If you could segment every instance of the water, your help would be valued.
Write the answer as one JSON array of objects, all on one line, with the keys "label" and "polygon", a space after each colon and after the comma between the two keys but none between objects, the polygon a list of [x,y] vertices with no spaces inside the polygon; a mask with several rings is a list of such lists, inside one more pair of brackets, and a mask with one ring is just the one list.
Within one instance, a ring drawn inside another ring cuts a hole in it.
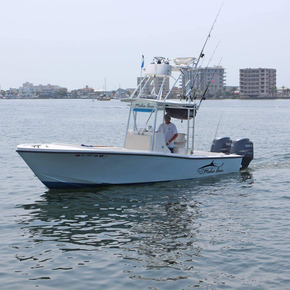
[{"label": "water", "polygon": [[[105,187],[93,190],[53,191],[44,187],[25,164],[15,151],[15,146],[22,143],[63,142],[122,146],[128,110],[127,105],[116,100],[108,102],[93,102],[89,100],[0,100],[1,147],[0,160],[0,199],[1,220],[0,269],[1,289],[65,289],[190,289],[196,287],[207,289],[290,289],[290,245],[289,240],[290,196],[289,192],[290,180],[290,100],[263,100],[255,101],[245,100],[205,101],[196,121],[196,149],[208,149],[214,136],[229,136],[233,139],[248,137],[254,142],[255,158],[247,172],[214,178],[189,181],[163,183],[144,186],[119,186]],[[175,122],[180,130],[180,124]]]}]

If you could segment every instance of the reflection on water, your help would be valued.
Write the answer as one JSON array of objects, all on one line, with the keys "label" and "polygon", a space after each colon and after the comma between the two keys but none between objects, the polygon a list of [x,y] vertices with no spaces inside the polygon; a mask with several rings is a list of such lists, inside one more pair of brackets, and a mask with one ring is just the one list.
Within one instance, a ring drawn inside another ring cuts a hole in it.
[{"label": "reflection on water", "polygon": [[29,230],[31,237],[37,242],[52,240],[59,242],[64,242],[71,245],[67,250],[77,247],[106,247],[121,248],[127,245],[134,246],[137,242],[139,248],[146,252],[146,245],[150,246],[150,251],[156,254],[161,251],[169,252],[188,246],[187,240],[190,235],[192,242],[198,226],[195,222],[200,214],[198,204],[192,199],[191,201],[185,200],[184,193],[175,196],[171,186],[160,186],[130,187],[113,187],[94,191],[68,192],[49,191],[43,195],[41,200],[31,204],[22,205],[25,209],[30,211],[29,218],[22,221],[24,230]]},{"label": "reflection on water", "polygon": [[252,187],[252,186],[254,182],[253,176],[250,170],[248,169],[246,170],[245,170],[241,172],[240,173],[240,177],[243,182],[245,182],[244,185],[244,187]]},{"label": "reflection on water", "polygon": [[[194,181],[164,183],[147,186],[121,186],[101,188],[96,190],[68,191],[49,190],[37,201],[30,204],[21,205],[27,212],[17,221],[21,226],[25,236],[35,245],[45,245],[46,250],[42,250],[41,254],[23,250],[18,252],[16,256],[19,261],[35,260],[34,268],[45,267],[45,263],[53,260],[53,250],[56,246],[62,253],[83,252],[99,252],[116,251],[119,259],[133,263],[146,270],[159,269],[169,269],[182,272],[182,276],[170,274],[167,278],[175,280],[184,279],[188,276],[184,273],[193,271],[195,262],[202,257],[204,244],[201,240],[200,233],[201,224],[204,217],[202,195],[212,196],[225,194],[230,181],[241,188],[245,186],[251,186],[252,176],[248,171],[230,176]],[[130,279],[143,279],[146,275],[137,271],[130,271],[129,275]],[[52,269],[72,270],[74,266],[65,263],[56,266]],[[39,278],[46,279],[50,275]],[[153,280],[159,279],[153,276]]]},{"label": "reflection on water", "polygon": [[[29,216],[25,216],[23,221],[19,221],[24,225],[23,229],[28,230],[34,240],[38,241],[45,240],[51,240],[79,245],[117,247],[142,239],[143,243],[149,235],[151,244],[153,238],[154,242],[152,246],[159,241],[170,238],[173,249],[182,246],[181,239],[189,236],[193,238],[198,228],[196,222],[201,214],[198,203],[194,198],[194,194],[202,191],[204,186],[209,186],[222,180],[227,181],[228,177],[217,177],[213,179],[203,179],[196,181],[162,183],[148,186],[127,186],[106,187],[94,190],[66,191],[49,190],[41,196],[41,200],[23,206],[25,210],[29,210]],[[253,181],[251,172],[243,171],[237,177],[242,181],[246,181],[249,187]],[[166,251],[170,251],[169,248],[165,247]],[[194,186],[196,191],[192,192]]]}]

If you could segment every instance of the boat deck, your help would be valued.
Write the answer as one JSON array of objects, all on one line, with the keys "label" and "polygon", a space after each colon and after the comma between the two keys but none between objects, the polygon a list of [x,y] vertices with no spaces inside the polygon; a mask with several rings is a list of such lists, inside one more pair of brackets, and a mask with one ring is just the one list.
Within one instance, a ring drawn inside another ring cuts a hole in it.
[{"label": "boat deck", "polygon": [[[83,145],[73,144],[64,144],[53,143],[49,144],[22,144],[17,146],[17,151],[22,152],[36,152],[59,153],[65,152],[68,153],[75,153],[77,152],[83,154],[104,153],[134,154],[157,155],[168,155],[172,157],[184,156],[191,157],[198,157],[203,158],[207,157],[214,158],[223,158],[231,156],[232,157],[236,155],[232,154],[227,154],[214,152],[204,151],[194,151],[193,154],[185,155],[187,154],[171,153],[166,153],[147,150],[143,150],[129,149],[121,147],[115,147],[96,145],[87,145],[81,144]],[[238,158],[242,156],[237,155]]]}]

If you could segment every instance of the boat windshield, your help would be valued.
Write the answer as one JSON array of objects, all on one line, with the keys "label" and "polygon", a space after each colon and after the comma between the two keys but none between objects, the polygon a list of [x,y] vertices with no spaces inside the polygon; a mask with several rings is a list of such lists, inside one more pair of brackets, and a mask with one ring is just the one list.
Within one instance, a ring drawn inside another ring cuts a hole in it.
[{"label": "boat windshield", "polygon": [[137,131],[140,133],[145,132],[152,132],[155,128],[155,124],[157,112],[157,108],[156,104],[155,104],[148,103],[140,101],[142,102],[137,102],[133,104],[132,103],[131,112],[131,122],[129,122],[128,126],[128,130]]}]

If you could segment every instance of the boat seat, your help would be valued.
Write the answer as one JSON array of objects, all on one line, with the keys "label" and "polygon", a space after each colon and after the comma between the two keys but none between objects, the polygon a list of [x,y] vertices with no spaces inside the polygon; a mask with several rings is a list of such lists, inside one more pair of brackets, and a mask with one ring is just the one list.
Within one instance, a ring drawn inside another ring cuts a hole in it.
[{"label": "boat seat", "polygon": [[178,133],[178,135],[174,142],[174,153],[184,155],[186,155],[186,151],[185,146],[187,141],[186,138],[186,134],[184,133]]},{"label": "boat seat", "polygon": [[186,141],[186,134],[184,133],[178,133],[178,135],[174,142],[174,146],[181,147],[185,147]]}]

